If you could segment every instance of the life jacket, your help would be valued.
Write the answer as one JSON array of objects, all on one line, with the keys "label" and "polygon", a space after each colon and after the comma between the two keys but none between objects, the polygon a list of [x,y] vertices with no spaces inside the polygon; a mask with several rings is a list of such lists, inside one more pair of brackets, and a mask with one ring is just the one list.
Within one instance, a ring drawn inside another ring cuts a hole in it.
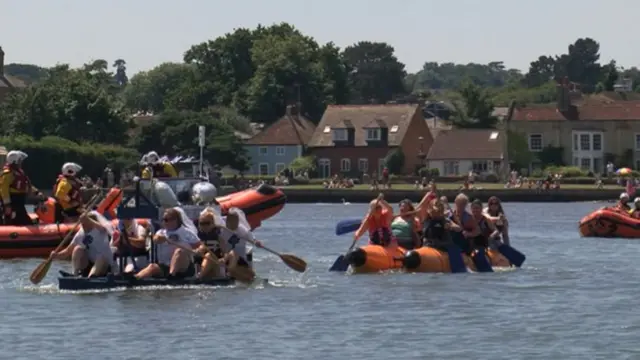
[{"label": "life jacket", "polygon": [[473,219],[477,222],[480,229],[480,234],[474,238],[474,245],[478,247],[488,247],[488,241],[490,234],[491,236],[492,231],[488,223],[488,220],[484,216],[479,220]]},{"label": "life jacket", "polygon": [[202,240],[205,245],[219,258],[222,258],[224,254],[223,253],[220,243],[220,229],[216,229],[210,232],[206,232],[198,231],[198,238]]},{"label": "life jacket", "polygon": [[423,226],[423,236],[427,244],[432,245],[438,245],[438,243],[443,243],[447,239],[448,233],[445,227],[447,221],[444,217],[439,219],[433,219],[429,218],[424,221]]},{"label": "life jacket", "polygon": [[70,202],[82,202],[83,199],[81,191],[82,183],[74,177],[63,175],[62,174],[58,176],[53,188],[54,196],[58,187],[58,186],[63,179],[66,179],[69,184],[71,185],[71,189],[68,195],[70,199]]},{"label": "life jacket", "polygon": [[13,181],[10,185],[10,189],[14,193],[26,193],[30,190],[31,186],[30,180],[23,170],[23,169],[17,167],[10,164],[5,164],[3,168],[3,173],[7,173],[11,172],[13,175]]},{"label": "life jacket", "polygon": [[370,216],[368,222],[370,243],[378,245],[386,246],[392,243],[395,239],[390,228],[390,224],[387,223],[388,211],[389,210],[383,209],[379,217]]},{"label": "life jacket", "polygon": [[468,231],[472,231],[473,229],[466,225],[472,217],[467,211],[464,211],[461,215],[456,213],[455,209],[451,211],[450,219],[457,224],[463,228],[463,230]]},{"label": "life jacket", "polygon": [[158,178],[162,178],[171,177],[171,175],[166,172],[165,169],[165,164],[166,163],[162,162],[151,166],[151,168],[153,172],[153,176]]}]

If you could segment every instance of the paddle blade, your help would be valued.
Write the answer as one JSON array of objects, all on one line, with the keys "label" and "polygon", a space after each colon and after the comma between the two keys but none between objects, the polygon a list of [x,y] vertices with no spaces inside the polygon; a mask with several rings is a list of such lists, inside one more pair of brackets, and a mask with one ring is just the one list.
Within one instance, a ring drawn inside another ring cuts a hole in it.
[{"label": "paddle blade", "polygon": [[493,270],[490,263],[485,255],[484,251],[477,251],[473,254],[472,259],[478,272],[493,272]]},{"label": "paddle blade", "polygon": [[296,271],[301,273],[305,272],[307,267],[307,263],[302,259],[297,257],[297,256],[290,254],[284,254],[280,255],[280,257],[285,264],[292,269]]},{"label": "paddle blade", "polygon": [[360,226],[362,221],[362,219],[358,218],[355,218],[351,219],[346,219],[341,221],[336,224],[336,235],[340,236],[341,235],[356,231]]},{"label": "paddle blade", "polygon": [[330,271],[342,272],[346,272],[349,268],[349,264],[346,259],[344,255],[340,255],[336,260],[329,270]]},{"label": "paddle blade", "polygon": [[53,261],[49,258],[43,262],[37,267],[34,269],[30,276],[30,281],[35,285],[39,284],[47,274],[51,266],[52,262]]},{"label": "paddle blade", "polygon": [[509,245],[503,244],[498,247],[499,252],[508,259],[511,264],[517,267],[521,267],[525,260],[526,260],[526,256],[514,248]]}]

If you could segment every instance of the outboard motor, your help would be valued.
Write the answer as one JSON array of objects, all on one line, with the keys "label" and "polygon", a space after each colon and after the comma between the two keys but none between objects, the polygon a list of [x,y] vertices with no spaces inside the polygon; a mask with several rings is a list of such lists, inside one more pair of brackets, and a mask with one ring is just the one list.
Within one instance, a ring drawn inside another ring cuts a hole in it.
[{"label": "outboard motor", "polygon": [[194,204],[201,205],[214,203],[216,202],[217,190],[216,188],[212,183],[202,181],[195,184],[192,189],[192,200]]}]

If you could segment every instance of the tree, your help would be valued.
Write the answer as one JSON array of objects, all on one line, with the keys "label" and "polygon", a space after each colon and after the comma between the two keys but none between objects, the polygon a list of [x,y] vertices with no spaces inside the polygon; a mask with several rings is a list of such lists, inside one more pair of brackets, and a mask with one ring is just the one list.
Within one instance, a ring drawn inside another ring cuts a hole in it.
[{"label": "tree", "polygon": [[470,81],[479,86],[488,87],[501,87],[511,83],[519,81],[523,76],[518,69],[507,69],[502,61],[495,61],[487,64],[470,63],[465,64],[426,62],[421,70],[415,74],[414,85],[409,89],[412,91],[438,89],[456,89],[462,86],[465,81]]},{"label": "tree", "polygon": [[85,141],[116,144],[126,143],[126,132],[130,125],[117,99],[110,91],[113,84],[111,74],[105,73],[99,63],[96,67],[88,66],[82,69],[70,69],[66,64],[49,69],[49,76],[41,82],[14,94],[0,107],[0,122],[3,126],[2,133],[6,135],[24,134],[39,139],[45,136],[58,136],[80,142]]},{"label": "tree", "polygon": [[527,87],[531,88],[538,87],[554,79],[556,73],[555,66],[556,68],[556,63],[554,58],[549,56],[540,56],[537,60],[531,62],[528,73],[523,77],[523,82]]},{"label": "tree", "polygon": [[607,91],[614,91],[614,86],[619,78],[619,74],[615,60],[611,60],[610,63],[602,67],[602,82],[597,84],[602,86],[602,88]]},{"label": "tree", "polygon": [[464,102],[464,107],[458,104],[454,105],[456,109],[456,114],[454,122],[457,126],[465,128],[484,128],[482,129],[494,128],[497,122],[497,118],[493,114],[494,106],[489,93],[485,90],[474,84],[469,82],[462,87],[459,91]]},{"label": "tree", "polygon": [[242,143],[235,135],[232,127],[216,118],[216,113],[205,111],[201,112],[187,111],[166,111],[150,124],[145,126],[139,131],[139,135],[132,138],[131,143],[139,152],[144,153],[154,150],[160,153],[172,155],[186,155],[190,156],[198,153],[199,149],[198,142],[198,126],[203,125],[206,129],[206,145],[204,153],[205,158],[215,164],[222,166],[228,165],[239,170],[243,170],[247,168],[248,161]]},{"label": "tree", "polygon": [[358,103],[385,103],[393,99],[397,96],[405,94],[404,80],[406,73],[404,64],[400,62],[394,54],[394,48],[386,43],[363,41],[344,49],[343,56],[350,71],[350,85],[352,92],[352,100]]},{"label": "tree", "polygon": [[384,160],[385,165],[389,170],[390,174],[402,174],[405,161],[405,156],[401,148],[396,148],[398,149],[393,149],[389,151]]},{"label": "tree", "polygon": [[536,157],[529,149],[529,147],[526,135],[515,131],[509,131],[508,136],[508,146],[509,160],[511,164],[514,164],[513,168],[517,169],[528,168],[531,163],[535,161]]},{"label": "tree", "polygon": [[115,78],[116,82],[121,86],[125,86],[128,82],[128,78],[126,72],[126,61],[122,59],[118,59],[116,60],[115,60],[112,66],[116,69]]}]

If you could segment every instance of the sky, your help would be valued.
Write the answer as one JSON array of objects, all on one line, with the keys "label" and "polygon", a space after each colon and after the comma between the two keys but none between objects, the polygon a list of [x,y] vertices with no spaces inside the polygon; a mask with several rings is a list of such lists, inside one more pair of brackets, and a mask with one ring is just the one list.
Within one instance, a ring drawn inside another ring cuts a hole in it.
[{"label": "sky", "polygon": [[632,30],[640,10],[640,1],[630,0],[480,0],[398,0],[394,1],[366,0],[242,0],[230,1],[208,0],[109,0],[0,0],[0,45],[5,51],[5,63],[29,63],[47,67],[63,62],[78,66],[96,59],[114,60],[120,58],[126,60],[129,74],[150,69],[163,62],[179,62],[190,46],[225,34],[237,28],[288,22],[320,43],[333,42],[342,48],[363,40],[385,42],[392,45],[399,60],[405,64],[409,72],[419,71],[425,62],[485,63],[502,60],[507,67],[525,71],[538,56],[565,53],[570,43],[581,37],[592,37],[601,44],[601,58],[603,62],[614,58],[623,67],[640,66],[640,47]]}]

